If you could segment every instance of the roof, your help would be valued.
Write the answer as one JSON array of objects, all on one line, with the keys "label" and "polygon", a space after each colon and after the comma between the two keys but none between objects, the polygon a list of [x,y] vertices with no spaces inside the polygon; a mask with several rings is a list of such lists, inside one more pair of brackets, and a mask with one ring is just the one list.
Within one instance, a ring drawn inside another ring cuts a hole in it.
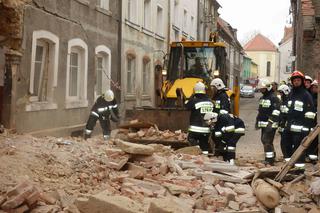
[{"label": "roof", "polygon": [[293,38],[293,28],[291,27],[285,27],[284,30],[284,35],[282,39],[279,44],[279,45],[284,43],[290,39]]},{"label": "roof", "polygon": [[238,40],[235,32],[236,32],[236,29],[235,29],[227,22],[220,17],[218,17],[218,21],[217,22],[218,26],[222,27],[221,28],[230,38],[232,40],[242,49],[242,46]]},{"label": "roof", "polygon": [[272,51],[276,52],[277,51],[277,47],[273,44],[271,40],[259,33],[247,43],[244,47],[245,51]]}]

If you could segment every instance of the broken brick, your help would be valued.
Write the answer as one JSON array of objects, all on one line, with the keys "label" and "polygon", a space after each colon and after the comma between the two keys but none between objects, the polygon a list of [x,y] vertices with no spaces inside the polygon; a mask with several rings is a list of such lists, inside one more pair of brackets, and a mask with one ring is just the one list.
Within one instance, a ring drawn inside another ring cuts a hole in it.
[{"label": "broken brick", "polygon": [[34,189],[33,186],[28,186],[28,187],[23,189],[23,191],[19,194],[15,196],[12,197],[4,203],[3,203],[1,207],[4,211],[5,210],[13,209],[19,206],[24,202],[26,198],[32,194]]}]

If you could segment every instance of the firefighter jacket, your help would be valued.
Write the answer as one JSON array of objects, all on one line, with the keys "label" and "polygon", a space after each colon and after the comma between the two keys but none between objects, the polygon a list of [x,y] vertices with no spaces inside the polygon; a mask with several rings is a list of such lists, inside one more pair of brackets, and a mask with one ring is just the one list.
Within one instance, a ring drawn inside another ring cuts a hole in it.
[{"label": "firefighter jacket", "polygon": [[281,98],[280,110],[279,125],[279,132],[283,132],[284,130],[284,129],[287,119],[289,108],[287,106],[288,101],[288,97],[286,95],[282,95]]},{"label": "firefighter jacket", "polygon": [[240,136],[239,138],[245,134],[245,126],[243,120],[238,117],[231,114],[220,114],[216,123],[216,124],[213,129],[214,131],[214,137],[218,139],[220,137],[223,141],[228,142],[232,139],[234,135],[236,135]]},{"label": "firefighter jacket", "polygon": [[119,119],[119,112],[117,103],[115,99],[113,101],[109,102],[105,100],[104,95],[100,95],[102,96],[99,96],[92,108],[91,110],[91,114],[96,117],[100,119],[109,119],[109,117],[110,117],[112,121],[117,122]]},{"label": "firefighter jacket", "polygon": [[214,98],[214,112],[218,113],[219,114],[226,114],[230,113],[230,99],[227,94],[225,90],[223,89],[224,90],[219,90]]},{"label": "firefighter jacket", "polygon": [[297,88],[293,88],[291,92],[288,97],[287,107],[289,108],[288,112],[286,128],[288,131],[295,132],[309,132],[312,127],[314,126],[314,122],[316,115],[314,105],[312,98],[312,97],[308,91],[303,87],[299,87]]},{"label": "firefighter jacket", "polygon": [[210,128],[206,123],[204,120],[204,116],[205,114],[213,111],[213,104],[209,97],[205,94],[196,94],[192,96],[191,95],[190,100],[186,101],[186,108],[191,111],[190,118],[190,122],[189,131],[191,132],[202,133],[206,134],[210,133]]},{"label": "firefighter jacket", "polygon": [[257,114],[256,125],[260,128],[265,128],[267,127],[278,128],[278,125],[280,113],[280,101],[276,95],[274,94],[272,90],[264,93],[262,97],[260,98],[259,103],[258,116]]}]

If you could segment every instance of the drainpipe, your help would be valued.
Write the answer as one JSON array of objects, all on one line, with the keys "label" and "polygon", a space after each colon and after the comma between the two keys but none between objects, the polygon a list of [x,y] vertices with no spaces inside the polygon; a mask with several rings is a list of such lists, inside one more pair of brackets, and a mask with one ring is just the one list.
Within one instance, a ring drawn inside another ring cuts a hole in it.
[{"label": "drainpipe", "polygon": [[[119,94],[117,95],[120,101],[118,102],[122,102],[122,83],[121,85],[122,79],[121,81],[122,75],[121,77],[122,69],[122,33],[122,11],[123,1],[121,0],[118,1],[119,10],[118,27],[118,42],[117,46],[118,52],[118,58],[117,56],[118,65],[117,82],[118,82],[121,89],[121,90],[117,92]],[[123,105],[121,108],[125,109],[124,108]]]},{"label": "drainpipe", "polygon": [[170,49],[171,33],[171,0],[168,0],[168,23],[167,28],[168,26],[167,31],[167,53],[169,53]]},{"label": "drainpipe", "polygon": [[197,4],[198,2],[198,7],[197,11],[198,9],[197,14],[198,12],[197,17],[197,36],[196,40],[203,40],[201,39],[200,38],[200,29],[201,31],[200,26],[200,19],[201,21],[200,14],[201,14],[200,11],[200,1],[202,0],[198,0]]}]

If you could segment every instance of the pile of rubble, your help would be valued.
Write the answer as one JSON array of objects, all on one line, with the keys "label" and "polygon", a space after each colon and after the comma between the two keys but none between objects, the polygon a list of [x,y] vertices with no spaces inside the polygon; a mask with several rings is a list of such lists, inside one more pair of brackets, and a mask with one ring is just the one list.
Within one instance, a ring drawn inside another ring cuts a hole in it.
[{"label": "pile of rubble", "polygon": [[[235,212],[239,211],[252,212],[261,212],[276,208],[280,209],[284,212],[318,212],[317,200],[319,195],[319,180],[314,178],[320,174],[316,170],[318,166],[309,168],[312,173],[305,173],[303,178],[294,174],[289,173],[283,185],[272,181],[272,177],[281,169],[276,167],[257,169],[254,162],[239,166],[230,165],[217,159],[199,155],[200,151],[195,147],[188,147],[174,151],[169,147],[157,144],[146,145],[131,143],[118,139],[112,140],[107,144],[95,138],[85,141],[75,138],[66,139],[49,137],[43,138],[34,138],[30,136],[15,136],[0,139],[0,212],[70,212],[74,213],[115,212],[199,212]],[[264,194],[271,195],[266,200]]]},{"label": "pile of rubble", "polygon": [[187,144],[186,139],[187,141],[187,134],[180,130],[178,130],[173,132],[169,130],[163,130],[163,131],[158,129],[157,125],[150,123],[144,122],[137,120],[133,120],[124,125],[120,125],[120,128],[117,133],[117,137],[133,142],[138,141],[147,143],[148,141],[153,142],[164,142],[162,143],[167,145],[167,144],[171,142],[172,144],[181,142]]}]

